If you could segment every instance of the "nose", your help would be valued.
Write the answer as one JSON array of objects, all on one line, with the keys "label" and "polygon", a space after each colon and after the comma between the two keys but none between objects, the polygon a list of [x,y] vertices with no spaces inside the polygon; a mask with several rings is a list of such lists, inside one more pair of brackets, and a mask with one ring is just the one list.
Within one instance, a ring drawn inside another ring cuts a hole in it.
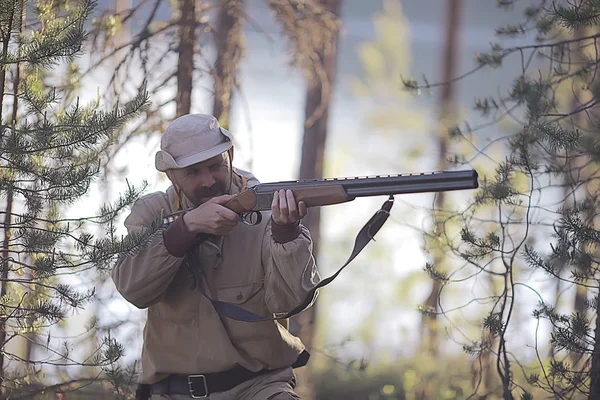
[{"label": "nose", "polygon": [[199,182],[202,186],[211,188],[216,182],[211,171],[207,168],[203,168],[200,170],[199,177]]}]

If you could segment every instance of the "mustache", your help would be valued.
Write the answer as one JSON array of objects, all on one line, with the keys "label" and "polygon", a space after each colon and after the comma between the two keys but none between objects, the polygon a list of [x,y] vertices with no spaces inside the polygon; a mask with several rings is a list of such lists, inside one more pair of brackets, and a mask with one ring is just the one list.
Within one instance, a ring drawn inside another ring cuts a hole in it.
[{"label": "mustache", "polygon": [[220,195],[225,194],[225,187],[223,183],[218,182],[209,187],[204,187],[200,188],[196,191],[195,192],[196,197],[200,198],[207,197],[212,197]]}]

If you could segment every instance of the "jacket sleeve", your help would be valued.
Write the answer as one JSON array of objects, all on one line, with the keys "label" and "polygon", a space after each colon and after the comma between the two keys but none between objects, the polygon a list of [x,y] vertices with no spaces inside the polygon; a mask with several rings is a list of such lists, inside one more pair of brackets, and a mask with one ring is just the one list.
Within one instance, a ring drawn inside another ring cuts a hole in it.
[{"label": "jacket sleeve", "polygon": [[266,301],[269,311],[276,314],[289,312],[301,303],[305,298],[308,292],[319,283],[320,278],[312,251],[313,245],[310,233],[304,225],[299,224],[297,234],[283,242],[274,239],[272,233],[272,219],[266,226],[263,242],[263,264],[265,269]]},{"label": "jacket sleeve", "polygon": [[[124,298],[138,308],[145,308],[161,299],[167,288],[174,278],[184,259],[173,255],[167,250],[163,237],[165,229],[161,228],[155,231],[138,246],[131,250],[121,254],[114,267],[111,274],[117,289]],[[133,205],[130,215],[126,218],[125,223],[129,236],[143,234],[149,231],[152,223],[158,221],[163,211],[160,205],[153,207],[156,202],[152,199],[142,198]]]}]

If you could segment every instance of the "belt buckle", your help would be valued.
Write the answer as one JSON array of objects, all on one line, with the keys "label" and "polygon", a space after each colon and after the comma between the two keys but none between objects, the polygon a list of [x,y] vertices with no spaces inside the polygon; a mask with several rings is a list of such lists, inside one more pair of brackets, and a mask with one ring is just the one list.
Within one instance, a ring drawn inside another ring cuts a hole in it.
[{"label": "belt buckle", "polygon": [[[210,396],[209,395],[206,378],[204,375],[199,374],[197,375],[188,375],[188,384],[189,392],[192,398],[199,399],[206,399]],[[194,386],[192,380],[192,379],[196,378],[202,378],[203,385],[204,389],[204,394],[200,396],[195,394]]]}]

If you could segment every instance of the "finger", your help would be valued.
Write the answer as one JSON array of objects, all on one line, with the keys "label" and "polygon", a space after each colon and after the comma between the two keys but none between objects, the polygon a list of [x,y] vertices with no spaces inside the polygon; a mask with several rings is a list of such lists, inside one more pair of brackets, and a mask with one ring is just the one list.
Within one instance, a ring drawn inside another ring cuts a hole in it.
[{"label": "finger", "polygon": [[236,226],[238,222],[237,220],[222,219],[218,222],[218,226],[230,227],[232,228]]},{"label": "finger", "polygon": [[221,208],[218,208],[216,213],[225,220],[227,221],[236,222],[239,220],[239,215],[233,211],[224,207],[219,207]]},{"label": "finger", "polygon": [[207,201],[208,202],[206,203],[211,202],[222,205],[225,204],[234,197],[236,197],[233,195],[222,195],[213,198]]},{"label": "finger", "polygon": [[281,217],[281,219],[284,223],[288,222],[289,213],[285,190],[281,190],[280,192],[279,190],[279,205]]},{"label": "finger", "polygon": [[296,221],[298,218],[298,209],[296,205],[296,201],[292,190],[287,190],[286,192],[287,204],[288,204],[289,216],[291,221]]},{"label": "finger", "polygon": [[304,218],[307,214],[308,211],[307,208],[306,204],[302,201],[301,200],[298,204],[299,217],[300,219]]},{"label": "finger", "polygon": [[280,215],[279,202],[279,191],[275,190],[277,191],[274,191],[273,200],[272,199],[271,209],[273,216],[275,219],[279,219]]}]

